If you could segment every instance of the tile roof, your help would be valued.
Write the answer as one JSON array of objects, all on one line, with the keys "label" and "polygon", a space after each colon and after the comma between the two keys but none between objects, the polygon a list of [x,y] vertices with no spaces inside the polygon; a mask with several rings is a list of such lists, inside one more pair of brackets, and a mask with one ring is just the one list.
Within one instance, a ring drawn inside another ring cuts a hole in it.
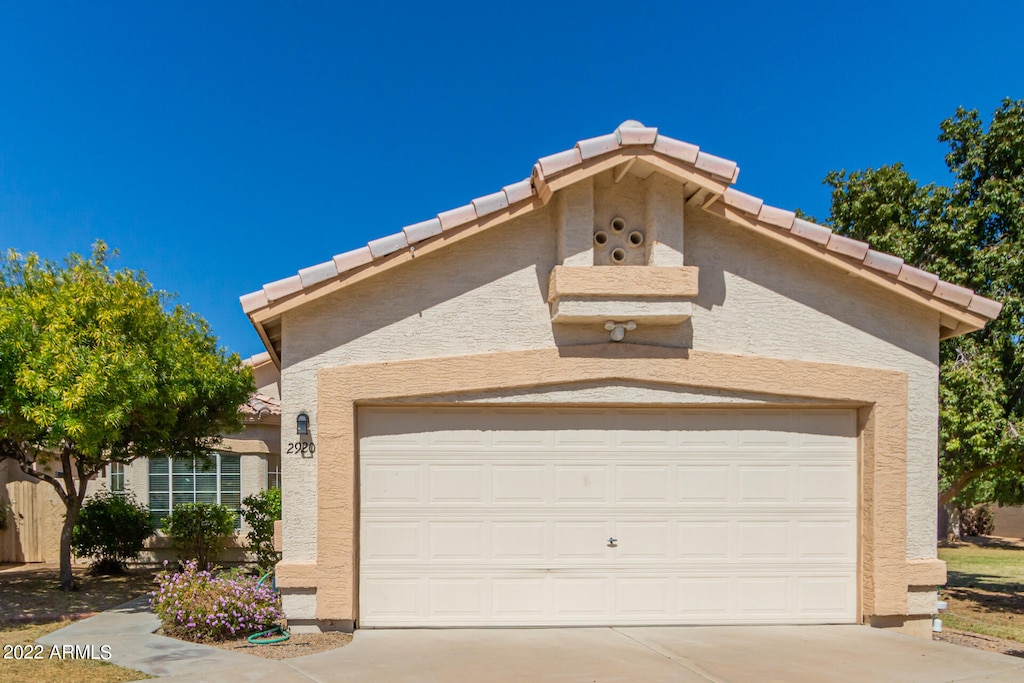
[{"label": "tile roof", "polygon": [[[580,141],[570,149],[543,157],[536,162],[529,178],[507,186],[500,191],[474,199],[466,205],[439,213],[436,217],[404,227],[401,231],[371,241],[365,246],[335,256],[330,260],[301,270],[298,274],[267,284],[261,289],[240,297],[240,304],[248,315],[301,292],[338,278],[375,261],[446,232],[512,208],[528,200],[545,202],[550,195],[549,180],[566,176],[583,165],[611,154],[651,154],[670,159],[696,175],[687,177],[706,178],[709,197],[702,202],[705,208],[720,196],[713,188],[726,187],[720,198],[728,209],[741,215],[750,223],[786,233],[816,247],[821,247],[836,257],[857,263],[885,277],[982,317],[993,320],[999,313],[1003,305],[905,263],[899,258],[873,250],[865,243],[835,234],[828,228],[796,217],[794,212],[764,204],[763,200],[729,187],[738,178],[739,168],[735,162],[703,152],[698,146],[661,135],[657,128],[647,127],[635,121],[626,121],[612,133]],[[647,158],[661,169],[665,163],[652,156]]]},{"label": "tile roof", "polygon": [[261,417],[272,415],[281,416],[281,404],[280,400],[255,391],[249,398],[247,402],[240,407],[240,412],[246,415]]}]

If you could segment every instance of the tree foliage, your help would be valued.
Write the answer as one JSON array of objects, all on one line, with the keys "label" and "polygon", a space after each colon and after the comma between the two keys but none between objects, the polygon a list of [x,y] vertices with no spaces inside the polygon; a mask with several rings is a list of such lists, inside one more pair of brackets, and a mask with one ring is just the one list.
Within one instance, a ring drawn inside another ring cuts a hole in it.
[{"label": "tree foliage", "polygon": [[73,253],[61,264],[8,252],[0,261],[0,458],[13,459],[24,472],[55,487],[67,510],[61,537],[61,588],[72,589],[70,537],[90,481],[110,462],[126,463],[143,456],[164,455],[207,457],[217,442],[217,434],[242,429],[238,408],[253,389],[252,375],[235,354],[229,356],[217,343],[206,322],[182,305],[172,305],[168,294],[154,290],[141,272],[125,269],[112,272],[107,263],[111,254],[102,242],[97,242],[89,259]]},{"label": "tree foliage", "polygon": [[279,560],[279,553],[274,550],[274,522],[280,520],[282,512],[281,493],[280,489],[268,489],[248,496],[242,500],[241,516],[250,528],[249,537],[249,549],[261,570],[269,572]]},{"label": "tree foliage", "polygon": [[940,346],[941,386],[940,502],[968,506],[980,501],[1024,502],[1024,442],[1020,436],[1024,407],[1024,205],[1024,101],[1005,100],[994,113],[987,129],[977,111],[959,108],[952,117],[942,122],[939,140],[950,147],[945,159],[952,176],[952,185],[921,184],[911,178],[901,164],[848,173],[844,170],[830,173],[824,181],[833,190],[829,222],[837,232],[869,243],[874,247],[1005,304],[1001,315],[983,330],[945,340]]}]

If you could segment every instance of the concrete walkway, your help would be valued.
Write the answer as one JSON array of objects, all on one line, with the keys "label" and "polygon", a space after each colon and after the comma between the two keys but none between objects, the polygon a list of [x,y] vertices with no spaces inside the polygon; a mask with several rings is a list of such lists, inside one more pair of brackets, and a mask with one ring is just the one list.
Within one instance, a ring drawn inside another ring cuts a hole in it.
[{"label": "concrete walkway", "polygon": [[260,682],[443,683],[455,682],[618,683],[777,683],[890,683],[1021,683],[1024,679],[1024,659],[929,641],[860,626],[650,627],[643,628],[379,630],[358,631],[351,644],[336,650],[288,660],[276,661],[153,635],[158,623],[141,599],[77,623],[41,638],[39,643],[111,645],[112,662],[181,683],[214,682]]}]

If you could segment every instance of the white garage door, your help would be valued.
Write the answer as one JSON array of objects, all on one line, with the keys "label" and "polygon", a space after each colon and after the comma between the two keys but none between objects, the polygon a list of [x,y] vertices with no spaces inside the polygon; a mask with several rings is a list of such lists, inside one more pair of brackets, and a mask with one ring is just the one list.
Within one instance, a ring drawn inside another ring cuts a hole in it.
[{"label": "white garage door", "polygon": [[361,498],[359,623],[361,627],[507,625],[828,623],[856,620],[856,428],[853,410],[731,410],[381,409],[359,410]]}]

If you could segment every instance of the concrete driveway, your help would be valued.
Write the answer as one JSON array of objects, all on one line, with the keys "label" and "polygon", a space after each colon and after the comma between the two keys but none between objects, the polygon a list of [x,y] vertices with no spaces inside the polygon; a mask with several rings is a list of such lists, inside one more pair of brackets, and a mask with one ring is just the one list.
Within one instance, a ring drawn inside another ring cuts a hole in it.
[{"label": "concrete driveway", "polygon": [[[1024,681],[1024,659],[933,642],[860,626],[779,626],[775,627],[653,627],[647,628],[386,630],[358,631],[352,644],[337,650],[292,660],[219,670],[206,669],[200,678],[205,681],[335,681],[359,683],[503,683],[516,682],[545,683],[664,683],[801,683],[968,682],[1007,683]],[[164,680],[196,681],[195,675]]]},{"label": "concrete driveway", "polygon": [[143,597],[46,635],[36,642],[48,645],[107,645],[113,654],[112,662],[176,682],[275,683],[345,682],[350,683],[661,683],[824,683],[951,682],[1024,683],[1024,658],[1010,657],[860,626],[674,627],[545,629],[360,630],[349,645],[333,651],[287,660],[273,660],[155,635],[159,624]]}]

